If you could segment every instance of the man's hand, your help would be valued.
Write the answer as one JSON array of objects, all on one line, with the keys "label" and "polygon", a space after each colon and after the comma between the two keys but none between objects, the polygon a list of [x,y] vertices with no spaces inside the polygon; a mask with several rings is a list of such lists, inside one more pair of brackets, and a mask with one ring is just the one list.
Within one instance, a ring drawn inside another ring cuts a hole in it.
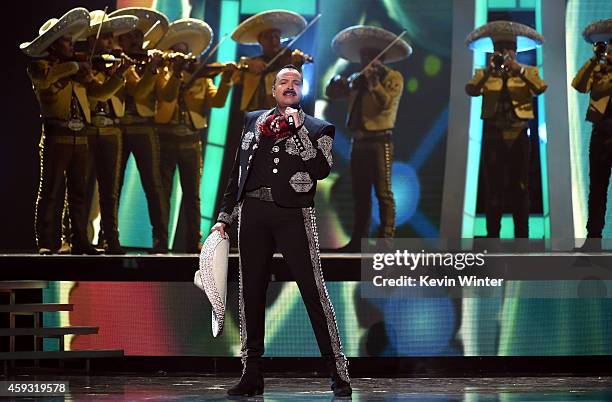
[{"label": "man's hand", "polygon": [[250,59],[245,62],[247,66],[249,71],[255,74],[260,74],[264,71],[266,67],[266,63],[262,60],[258,59]]},{"label": "man's hand", "polygon": [[92,81],[93,80],[91,64],[88,62],[78,62],[79,68],[77,72],[74,77],[76,81],[82,83],[82,84],[86,84]]},{"label": "man's hand", "polygon": [[516,62],[516,59],[510,56],[505,62],[505,65],[513,75],[519,75],[522,68],[520,64]]},{"label": "man's hand", "polygon": [[215,231],[219,231],[221,236],[224,238],[226,238],[225,229],[226,224],[222,222],[218,222],[211,228],[210,233],[212,233]]},{"label": "man's hand", "polygon": [[376,86],[380,83],[380,77],[378,72],[382,65],[381,61],[376,60],[365,70],[363,74],[364,74],[368,84],[368,88],[372,88]]},{"label": "man's hand", "polygon": [[288,122],[290,115],[293,119],[294,125],[294,127],[297,127],[299,125],[298,116],[298,110],[295,109],[290,107],[287,107],[285,110],[285,118]]},{"label": "man's hand", "polygon": [[237,80],[237,76],[239,72],[237,65],[235,62],[227,62],[225,65],[224,70],[221,77],[222,81],[227,82],[231,81],[232,82],[236,82]]}]

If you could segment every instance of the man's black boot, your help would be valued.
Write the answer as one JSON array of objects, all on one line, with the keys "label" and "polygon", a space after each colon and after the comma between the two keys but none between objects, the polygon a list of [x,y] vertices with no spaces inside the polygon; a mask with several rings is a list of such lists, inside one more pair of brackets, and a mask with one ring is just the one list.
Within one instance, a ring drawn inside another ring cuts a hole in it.
[{"label": "man's black boot", "polygon": [[[350,397],[352,394],[352,389],[349,381],[347,369],[343,369],[345,373],[344,378],[340,375],[337,367],[335,359],[331,358],[327,358],[326,361],[328,369],[330,373],[331,383],[331,388],[334,393],[334,397]],[[345,364],[348,365],[345,359]]]},{"label": "man's black boot", "polygon": [[243,373],[239,383],[228,389],[227,394],[231,396],[254,396],[263,394],[264,390],[264,384],[263,375],[261,369],[261,363],[260,359],[249,359],[245,364],[246,366],[243,371]]}]

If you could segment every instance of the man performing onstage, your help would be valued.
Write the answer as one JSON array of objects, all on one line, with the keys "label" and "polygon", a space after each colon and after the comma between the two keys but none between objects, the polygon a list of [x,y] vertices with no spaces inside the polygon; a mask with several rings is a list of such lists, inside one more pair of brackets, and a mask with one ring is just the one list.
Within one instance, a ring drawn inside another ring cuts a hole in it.
[{"label": "man performing onstage", "polygon": [[29,56],[38,58],[27,67],[41,110],[43,129],[40,145],[41,168],[39,189],[36,207],[36,235],[39,254],[52,254],[58,251],[61,220],[61,213],[64,202],[65,183],[67,187],[72,237],[72,254],[100,254],[97,250],[89,244],[86,231],[87,219],[86,190],[87,186],[86,181],[88,161],[88,139],[85,133],[85,123],[89,123],[91,118],[87,96],[102,97],[113,89],[92,80],[90,63],[74,61],[73,41],[89,28],[89,12],[83,8],[74,8],[59,19],[50,19],[39,29],[40,35],[32,41],[21,44],[20,48]]},{"label": "man performing onstage", "polygon": [[335,396],[350,396],[351,390],[346,358],[343,354],[334,312],[322,275],[313,202],[316,190],[316,182],[328,176],[332,165],[332,145],[335,128],[328,123],[305,114],[299,107],[302,96],[302,74],[296,67],[290,65],[280,70],[273,84],[273,95],[277,103],[274,109],[247,113],[240,146],[224,196],[218,222],[210,231],[218,230],[223,237],[230,224],[237,219],[240,262],[239,303],[243,373],[239,383],[228,390],[228,395],[254,395],[263,393],[264,385],[260,359],[264,352],[264,331],[266,296],[271,259],[276,248],[282,253],[302,295],[321,352],[330,371]]},{"label": "man performing onstage", "polygon": [[242,45],[260,45],[263,54],[252,57],[243,57],[240,62],[247,66],[247,70],[239,76],[237,81],[243,85],[240,106],[241,111],[250,111],[274,108],[276,103],[271,90],[274,79],[282,66],[290,64],[300,67],[307,61],[311,61],[307,55],[297,49],[283,51],[273,64],[266,67],[283,49],[280,41],[296,36],[307,26],[306,20],[297,13],[283,10],[270,10],[253,15],[241,23],[232,33],[231,38]]},{"label": "man performing onstage", "polygon": [[610,170],[612,166],[612,107],[611,103],[612,95],[612,18],[595,22],[586,27],[582,34],[587,43],[593,43],[594,56],[589,59],[578,72],[572,83],[573,87],[581,93],[590,93],[590,100],[586,120],[592,122],[592,130],[589,151],[589,176],[590,180],[588,204],[587,238],[581,250],[588,251],[601,251],[602,247],[601,239],[605,221],[607,198],[610,175]]},{"label": "man performing onstage", "polygon": [[[168,51],[168,57],[171,61],[160,75],[156,87],[158,101],[155,122],[159,124],[160,153],[162,185],[165,205],[169,205],[172,191],[174,173],[178,164],[181,186],[183,194],[182,204],[186,218],[185,251],[189,253],[198,253],[201,239],[200,226],[200,185],[202,173],[202,144],[200,130],[207,127],[207,113],[211,107],[223,107],[232,84],[232,80],[236,67],[235,63],[226,63],[218,89],[210,77],[196,75],[200,63],[187,60],[188,55],[198,56],[207,48],[212,39],[212,31],[207,23],[196,19],[186,18],[171,23],[167,33],[158,46],[159,50]],[[168,209],[162,219],[164,227],[168,227],[169,211]]]},{"label": "man performing onstage", "polygon": [[381,52],[396,39],[396,35],[383,29],[369,26],[354,26],[345,29],[337,34],[332,41],[332,47],[339,56],[353,63],[361,63],[361,67],[365,69],[362,74],[356,73],[347,78],[339,75],[333,77],[326,89],[326,95],[331,99],[350,99],[346,126],[353,132],[351,156],[352,189],[354,201],[354,214],[352,235],[348,244],[339,250],[346,251],[359,251],[361,239],[369,237],[371,210],[371,188],[374,187],[380,210],[380,225],[376,236],[388,244],[395,235],[395,202],[391,186],[391,171],[393,152],[392,136],[403,87],[403,76],[397,71],[385,66],[383,62],[397,62],[410,56],[412,50],[408,43],[400,39],[396,42],[376,60],[372,62]]},{"label": "man performing onstage", "polygon": [[109,18],[124,15],[138,16],[138,24],[134,30],[117,36],[117,41],[125,54],[137,61],[138,65],[133,65],[127,70],[125,87],[116,94],[125,104],[125,114],[120,119],[123,140],[120,172],[119,199],[125,178],[124,177],[129,155],[133,154],[147,200],[148,211],[152,229],[152,253],[168,253],[168,227],[164,218],[168,213],[161,182],[159,141],[154,125],[154,119],[157,101],[155,93],[155,86],[159,70],[163,61],[161,52],[147,52],[147,49],[154,49],[168,29],[169,24],[165,15],[149,8],[131,7],[118,10],[109,14]]},{"label": "man performing onstage", "polygon": [[[124,86],[124,74],[129,65],[123,62],[108,64],[102,61],[94,63],[94,80],[99,83],[113,86],[114,90],[108,96],[100,98],[89,97],[92,114],[91,125],[86,128],[91,161],[90,194],[93,195],[94,182],[97,178],[101,219],[101,231],[106,254],[120,255],[125,253],[119,242],[118,219],[119,186],[122,149],[122,136],[119,124],[119,118],[123,117],[125,106],[117,94]],[[113,52],[113,36],[127,33],[135,28],[139,18],[133,16],[118,16],[110,18],[101,10],[90,11],[90,27],[86,34],[89,51],[100,58]]]},{"label": "man performing onstage", "polygon": [[[466,85],[466,93],[471,96],[483,96],[481,117],[484,121],[482,143],[483,167],[486,189],[486,215],[487,237],[500,238],[501,222],[505,198],[510,200],[513,213],[515,238],[528,238],[530,142],[528,131],[528,120],[534,118],[533,105],[533,97],[544,92],[547,86],[539,75],[538,68],[516,63],[516,53],[533,49],[541,45],[543,39],[541,35],[530,27],[515,22],[501,21],[494,21],[476,29],[468,36],[466,42],[471,49],[493,53],[490,57],[486,68],[476,70],[474,76]],[[505,194],[506,184],[509,188],[509,194]]]}]

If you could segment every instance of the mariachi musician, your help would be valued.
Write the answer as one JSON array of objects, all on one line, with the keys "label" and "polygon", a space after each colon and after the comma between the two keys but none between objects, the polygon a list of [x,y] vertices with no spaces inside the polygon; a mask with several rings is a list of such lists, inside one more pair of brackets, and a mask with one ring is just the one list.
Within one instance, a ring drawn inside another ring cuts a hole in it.
[{"label": "mariachi musician", "polygon": [[98,183],[103,243],[106,254],[120,255],[125,253],[119,242],[118,220],[119,170],[121,161],[122,135],[118,120],[124,115],[124,102],[116,95],[124,86],[125,81],[124,74],[129,67],[128,63],[121,59],[117,61],[112,55],[114,51],[114,36],[126,33],[134,29],[138,22],[138,18],[134,16],[121,16],[109,17],[104,10],[95,10],[90,12],[90,26],[84,37],[87,41],[89,52],[95,56],[98,61],[93,64],[94,80],[101,84],[106,83],[113,86],[114,90],[108,97],[100,98],[89,97],[90,107],[92,111],[91,123],[86,130],[88,138],[91,171],[89,189],[94,188],[94,179]]},{"label": "mariachi musician", "polygon": [[252,57],[243,57],[240,62],[248,67],[237,79],[242,85],[242,95],[239,109],[245,112],[264,109],[269,109],[275,106],[276,102],[272,95],[272,88],[275,76],[284,65],[291,64],[299,68],[306,62],[312,62],[312,58],[297,49],[293,50],[282,47],[281,41],[298,35],[306,28],[307,24],[303,17],[296,13],[284,10],[272,10],[259,13],[250,17],[241,23],[233,32],[231,36],[234,41],[246,45],[260,45],[262,54]]},{"label": "mariachi musician", "polygon": [[395,234],[395,201],[391,186],[391,170],[393,154],[393,134],[400,100],[402,95],[404,79],[401,73],[384,64],[398,61],[408,58],[412,52],[410,45],[400,37],[384,29],[371,26],[351,26],[339,32],[332,41],[332,47],[339,56],[351,62],[361,64],[362,71],[349,77],[338,75],[332,78],[326,89],[326,95],[331,99],[349,99],[349,105],[346,125],[352,133],[351,164],[352,189],[355,206],[351,241],[340,250],[353,252],[359,250],[361,238],[368,238],[371,213],[371,192],[374,187],[380,210],[380,225],[377,236],[382,246],[389,246]]},{"label": "mariachi musician", "polygon": [[169,22],[165,15],[153,9],[142,7],[129,7],[112,12],[109,17],[129,15],[138,17],[138,24],[134,30],[117,36],[117,41],[123,52],[136,61],[125,73],[126,86],[116,94],[124,102],[125,114],[120,119],[123,141],[120,172],[119,173],[120,182],[119,191],[121,192],[125,178],[125,171],[130,153],[134,156],[135,164],[138,170],[147,201],[149,216],[152,228],[152,253],[168,253],[168,228],[163,218],[167,213],[168,206],[163,195],[160,167],[159,141],[154,125],[154,118],[157,105],[155,90],[156,81],[163,62],[162,52],[153,50],[168,30]]},{"label": "mariachi musician", "polygon": [[533,97],[545,92],[547,85],[541,78],[537,67],[519,64],[515,59],[518,52],[534,49],[542,44],[544,38],[531,27],[519,23],[507,21],[494,21],[477,28],[468,35],[466,42],[471,49],[491,53],[487,67],[475,70],[473,78],[466,84],[466,93],[474,97],[483,96],[481,117],[483,121],[482,153],[483,169],[486,188],[486,214],[487,238],[500,238],[501,221],[505,199],[509,199],[513,212],[514,238],[529,238],[529,185],[530,145],[528,130],[528,121],[534,117]]},{"label": "mariachi musician", "polygon": [[[159,75],[156,85],[156,92],[158,100],[155,121],[158,125],[162,184],[166,205],[169,205],[175,171],[178,164],[183,198],[183,209],[187,224],[185,236],[185,248],[187,253],[198,253],[200,248],[200,185],[202,174],[202,144],[200,130],[207,127],[207,114],[211,107],[223,107],[238,70],[236,64],[231,62],[223,64],[203,64],[198,62],[195,56],[200,55],[211,43],[213,33],[209,25],[199,19],[185,18],[171,23],[167,33],[157,46],[159,50],[167,52],[168,64]],[[212,76],[222,73],[219,88],[214,85]],[[168,227],[169,211],[163,216],[164,226]]]},{"label": "mariachi musician", "polygon": [[593,44],[593,55],[581,68],[572,82],[572,86],[580,92],[590,94],[586,119],[592,123],[589,153],[589,175],[590,179],[588,205],[587,238],[580,251],[602,251],[602,236],[605,222],[610,174],[610,170],[612,166],[612,33],[612,19],[606,19],[591,23],[583,30],[583,36],[586,41]]},{"label": "mariachi musician", "polygon": [[36,237],[40,254],[53,254],[59,250],[59,231],[65,184],[67,183],[71,228],[72,254],[100,254],[89,242],[86,233],[87,219],[86,192],[87,185],[88,141],[84,126],[92,121],[88,98],[105,99],[117,89],[113,82],[101,84],[93,79],[88,58],[77,58],[72,43],[88,29],[90,22],[89,12],[83,8],[74,8],[59,19],[51,18],[39,30],[39,36],[32,41],[19,45],[26,55],[36,58],[28,67],[28,74],[32,81],[34,90],[40,105],[43,122],[43,132],[40,143],[41,171],[36,213]]}]

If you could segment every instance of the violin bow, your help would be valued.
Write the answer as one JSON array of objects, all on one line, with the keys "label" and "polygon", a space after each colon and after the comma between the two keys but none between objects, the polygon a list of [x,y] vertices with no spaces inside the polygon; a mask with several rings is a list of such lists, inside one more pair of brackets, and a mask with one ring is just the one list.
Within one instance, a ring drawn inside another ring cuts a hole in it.
[{"label": "violin bow", "polygon": [[228,35],[224,34],[219,41],[210,51],[200,63],[202,63],[201,64],[191,76],[189,80],[184,87],[188,88],[193,84],[198,77],[197,77],[200,72],[201,71],[206,67],[206,63],[210,58],[218,49],[223,42],[224,42]]},{"label": "violin bow", "polygon": [[283,54],[285,50],[289,48],[311,27],[319,20],[322,14],[318,13],[307,25],[303,30],[290,41],[287,45],[277,52],[274,58],[271,59],[265,66],[264,71],[266,71],[269,67],[273,65],[276,60]]},{"label": "violin bow", "polygon": [[108,5],[104,9],[101,23],[100,24],[97,31],[95,40],[93,45],[91,51],[89,58],[89,63],[91,64],[99,37],[101,33],[101,29],[107,14]]},{"label": "violin bow", "polygon": [[366,70],[385,53],[407,33],[407,31],[405,30],[398,35],[397,35],[395,39],[391,42],[373,59],[359,72],[360,75],[364,73],[365,69]]}]

